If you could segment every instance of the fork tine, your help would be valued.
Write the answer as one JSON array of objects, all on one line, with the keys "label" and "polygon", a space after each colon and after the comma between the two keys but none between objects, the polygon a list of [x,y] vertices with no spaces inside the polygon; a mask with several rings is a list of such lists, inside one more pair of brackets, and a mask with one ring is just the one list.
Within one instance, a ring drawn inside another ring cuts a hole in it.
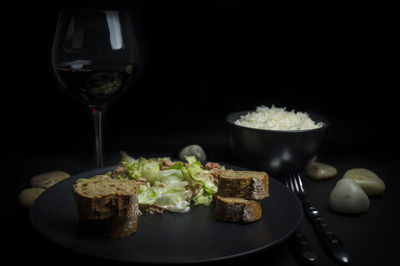
[{"label": "fork tine", "polygon": [[305,193],[305,192],[302,181],[301,174],[302,173],[298,173],[297,175],[297,179],[299,186],[301,192],[304,193]]},{"label": "fork tine", "polygon": [[293,192],[298,193],[296,182],[294,177],[293,174],[290,174],[290,182],[291,188]]},{"label": "fork tine", "polygon": [[294,190],[296,193],[300,193],[300,189],[299,189],[297,180],[296,175],[294,172],[291,177],[292,177],[291,179],[293,184]]}]

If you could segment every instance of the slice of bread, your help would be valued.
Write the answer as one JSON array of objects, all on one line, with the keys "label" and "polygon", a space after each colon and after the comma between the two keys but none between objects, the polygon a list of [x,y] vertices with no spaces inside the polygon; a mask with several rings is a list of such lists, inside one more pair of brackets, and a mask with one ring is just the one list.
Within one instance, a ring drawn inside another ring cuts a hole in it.
[{"label": "slice of bread", "polygon": [[101,177],[84,181],[80,181],[73,186],[75,200],[80,218],[89,219],[106,219],[114,216],[123,217],[130,217],[140,212],[137,196],[138,188],[134,180],[128,180],[112,179],[108,177],[101,176]]},{"label": "slice of bread", "polygon": [[259,220],[262,216],[262,210],[260,202],[252,200],[248,200],[241,198],[224,197],[217,195],[215,198],[215,205],[214,214],[216,219],[221,221],[230,222],[239,222],[248,223],[253,222]]},{"label": "slice of bread", "polygon": [[218,190],[217,194],[221,196],[228,197],[232,197],[243,198],[253,200],[260,200],[265,198],[269,196],[269,178],[267,172],[249,171],[245,171],[225,170],[220,173],[218,181]]},{"label": "slice of bread", "polygon": [[135,232],[136,232],[138,224],[138,214],[130,217],[120,217],[116,216],[101,220],[85,219],[80,219],[80,223],[79,228],[80,234],[85,235],[99,236],[103,236],[113,238],[122,238],[130,235]]},{"label": "slice of bread", "polygon": [[73,186],[73,191],[80,221],[80,232],[92,234],[90,233],[100,234],[108,237],[117,238],[125,237],[137,231],[138,217],[140,213],[138,199],[138,188],[134,180],[128,180],[112,179],[106,176],[99,176],[98,178],[78,182]]}]

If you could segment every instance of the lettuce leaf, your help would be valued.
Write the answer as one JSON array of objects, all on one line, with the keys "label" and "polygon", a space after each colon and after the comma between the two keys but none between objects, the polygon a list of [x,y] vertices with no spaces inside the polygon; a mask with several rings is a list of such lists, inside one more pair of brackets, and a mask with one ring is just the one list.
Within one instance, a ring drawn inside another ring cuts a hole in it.
[{"label": "lettuce leaf", "polygon": [[138,194],[138,198],[139,204],[151,205],[154,204],[159,196],[157,193],[157,192],[153,187],[149,187],[142,185],[140,186],[139,187]]},{"label": "lettuce leaf", "polygon": [[[186,212],[190,210],[190,201],[194,202],[195,205],[201,204],[209,206],[212,201],[213,194],[217,192],[217,187],[212,181],[211,173],[207,170],[203,169],[202,163],[193,156],[189,156],[185,158],[187,162],[176,162],[166,170],[161,170],[161,166],[165,158],[152,158],[148,159],[144,158],[136,159],[121,151],[122,158],[119,165],[113,174],[113,178],[133,179],[144,178],[147,183],[139,186],[138,196],[139,204],[143,204],[150,205],[155,204],[163,208],[172,212]],[[192,197],[192,191],[198,190],[197,196]]]},{"label": "lettuce leaf", "polygon": [[156,204],[161,207],[172,212],[188,212],[190,209],[190,203],[188,199],[188,192],[186,191],[182,191],[180,192],[168,192],[164,193],[156,200]]},{"label": "lettuce leaf", "polygon": [[[213,194],[217,192],[217,187],[212,181],[211,174],[208,170],[204,170],[200,161],[198,161],[193,155],[185,157],[187,164],[180,164],[175,167],[180,167],[183,175],[193,190],[200,185],[199,193],[191,200],[198,204],[203,204],[208,206],[212,201]],[[174,166],[177,164],[176,162]]]},{"label": "lettuce leaf", "polygon": [[212,195],[211,197],[207,196],[204,192],[204,188],[200,188],[200,189],[197,195],[192,198],[192,201],[196,204],[194,205],[202,204],[208,206],[211,204],[212,200]]},{"label": "lettuce leaf", "polygon": [[158,178],[158,174],[160,170],[160,165],[158,161],[156,160],[141,158],[140,160],[139,167],[136,171],[134,175],[138,177],[145,178],[150,184],[154,184],[154,183]]}]

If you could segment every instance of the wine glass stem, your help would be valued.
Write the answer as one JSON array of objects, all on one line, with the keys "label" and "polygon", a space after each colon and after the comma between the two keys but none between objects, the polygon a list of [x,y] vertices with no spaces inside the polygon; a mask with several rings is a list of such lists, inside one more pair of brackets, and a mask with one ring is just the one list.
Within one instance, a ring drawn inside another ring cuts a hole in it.
[{"label": "wine glass stem", "polygon": [[91,110],[93,117],[94,123],[95,135],[96,141],[95,139],[96,153],[96,160],[97,168],[103,168],[103,144],[102,140],[103,130],[102,124],[103,116],[103,111],[96,108],[91,108]]}]

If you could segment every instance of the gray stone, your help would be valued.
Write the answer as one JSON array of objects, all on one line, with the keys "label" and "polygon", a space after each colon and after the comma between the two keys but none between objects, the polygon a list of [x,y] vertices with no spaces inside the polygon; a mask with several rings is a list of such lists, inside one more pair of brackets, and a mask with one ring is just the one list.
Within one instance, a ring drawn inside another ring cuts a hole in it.
[{"label": "gray stone", "polygon": [[335,186],[332,190],[329,197],[329,206],[333,211],[343,213],[355,214],[362,213],[366,212],[369,208],[370,204],[369,198],[360,185],[359,185],[351,179],[347,178],[342,178],[337,182]]},{"label": "gray stone", "polygon": [[30,182],[32,187],[46,188],[46,189],[59,182],[71,176],[70,175],[70,174],[64,171],[58,170],[54,171],[52,171],[40,174],[35,176],[31,178]]},{"label": "gray stone", "polygon": [[343,178],[350,178],[361,186],[368,196],[378,195],[384,192],[385,188],[385,183],[373,172],[367,169],[363,168],[355,168],[349,170],[345,172]]},{"label": "gray stone", "polygon": [[207,159],[206,154],[204,150],[201,146],[195,144],[184,147],[180,152],[179,155],[179,159],[181,160],[185,160],[185,156],[195,156],[198,161],[205,162]]},{"label": "gray stone", "polygon": [[31,208],[31,207],[35,201],[40,195],[40,194],[44,192],[46,190],[43,188],[27,188],[20,192],[18,199],[21,205],[27,208]]},{"label": "gray stone", "polygon": [[305,169],[306,174],[310,177],[317,180],[322,180],[331,178],[335,176],[336,176],[337,172],[336,168],[330,165],[312,160],[307,165]]}]

